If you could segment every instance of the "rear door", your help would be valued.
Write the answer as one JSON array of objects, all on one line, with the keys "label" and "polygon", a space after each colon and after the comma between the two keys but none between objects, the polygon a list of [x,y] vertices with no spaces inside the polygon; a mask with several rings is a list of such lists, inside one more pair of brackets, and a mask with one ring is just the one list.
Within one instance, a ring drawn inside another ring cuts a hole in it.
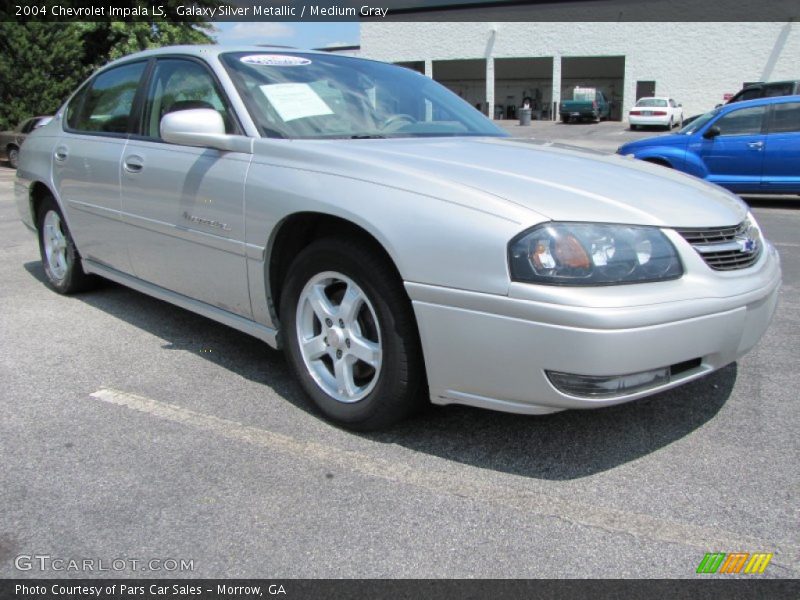
[{"label": "rear door", "polygon": [[147,61],[138,61],[109,69],[99,74],[74,96],[69,105],[63,125],[64,131],[56,143],[53,152],[53,176],[55,189],[65,208],[67,223],[83,258],[107,265],[126,273],[131,273],[121,216],[120,181],[120,160],[128,137],[135,98],[147,65]]},{"label": "rear door", "polygon": [[767,131],[764,155],[762,190],[773,192],[783,192],[800,193],[800,102],[773,104]]},{"label": "rear door", "polygon": [[251,311],[247,282],[244,236],[244,182],[251,159],[250,155],[213,149],[168,144],[160,138],[160,119],[169,112],[198,108],[213,108],[222,114],[228,133],[242,133],[233,112],[213,73],[202,61],[186,57],[166,57],[157,59],[150,76],[142,112],[139,135],[132,137],[125,149],[122,160],[122,206],[129,230],[129,251],[136,276],[167,289],[249,318]]},{"label": "rear door", "polygon": [[707,170],[707,180],[724,186],[732,190],[742,192],[760,190],[766,136],[764,132],[766,106],[757,106],[737,109],[726,113],[709,124],[708,128],[716,126],[721,130],[719,135],[709,139],[701,137],[689,146],[689,150],[697,154],[703,162]]}]

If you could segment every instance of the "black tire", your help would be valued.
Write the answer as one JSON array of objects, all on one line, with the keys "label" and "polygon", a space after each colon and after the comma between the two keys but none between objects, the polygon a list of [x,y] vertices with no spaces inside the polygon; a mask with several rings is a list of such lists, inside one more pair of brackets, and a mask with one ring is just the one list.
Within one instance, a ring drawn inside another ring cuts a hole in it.
[{"label": "black tire", "polygon": [[[350,429],[365,431],[385,428],[406,418],[426,403],[424,369],[421,347],[412,306],[393,267],[371,243],[335,238],[324,238],[309,245],[292,262],[282,288],[280,303],[280,318],[282,325],[282,339],[286,358],[304,390],[327,418]],[[314,278],[325,272],[335,272],[348,277],[364,292],[377,318],[376,326],[381,340],[382,363],[379,370],[374,373],[377,378],[371,391],[361,399],[348,403],[336,399],[318,384],[303,358],[298,337],[297,313],[301,295],[306,285]]]},{"label": "black tire", "polygon": [[673,167],[670,163],[662,159],[653,159],[645,158],[647,159],[643,159],[645,163],[646,162],[657,165],[667,168],[672,169]]},{"label": "black tire", "polygon": [[[42,200],[37,213],[37,226],[40,254],[48,285],[55,291],[61,294],[70,294],[89,289],[95,285],[97,281],[95,277],[86,274],[83,270],[79,254],[60,209],[52,196]],[[45,250],[45,221],[49,212],[55,212],[60,222],[60,230],[67,244],[64,251],[66,267],[65,273],[60,277],[52,269]]]},{"label": "black tire", "polygon": [[570,120],[568,116],[562,116],[561,119],[562,123],[566,124],[569,123],[569,119]]},{"label": "black tire", "polygon": [[670,120],[668,124],[667,125],[667,131],[671,131],[673,128],[673,121],[671,117]]},{"label": "black tire", "polygon": [[8,161],[11,167],[16,170],[18,168],[19,160],[19,150],[16,146],[12,146],[7,149],[7,153]]},{"label": "black tire", "polygon": [[632,131],[636,131],[640,128],[638,127],[640,126],[631,124],[630,126],[630,130]]}]

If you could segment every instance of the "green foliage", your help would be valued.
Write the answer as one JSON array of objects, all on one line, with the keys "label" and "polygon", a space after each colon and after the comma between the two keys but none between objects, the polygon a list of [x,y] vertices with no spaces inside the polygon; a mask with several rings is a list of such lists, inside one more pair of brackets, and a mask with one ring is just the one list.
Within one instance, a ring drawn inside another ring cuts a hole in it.
[{"label": "green foliage", "polygon": [[[140,50],[168,45],[209,43],[213,42],[213,25],[197,19],[193,22],[172,20],[175,14],[173,9],[178,2],[168,1],[160,3],[167,7],[167,17],[157,21],[137,20],[106,22],[75,22],[65,23],[36,21],[20,22],[0,21],[0,100],[0,130],[12,128],[22,119],[39,114],[53,114],[73,91],[98,67],[112,60]],[[220,5],[221,1],[201,0],[195,4],[206,6]]]},{"label": "green foliage", "polygon": [[81,40],[87,25],[79,23],[73,25],[33,22],[23,25],[10,22],[0,22],[0,55],[3,59],[0,63],[0,129],[11,128],[24,118],[39,114],[51,114],[76,86],[88,74],[90,67],[85,64]]}]

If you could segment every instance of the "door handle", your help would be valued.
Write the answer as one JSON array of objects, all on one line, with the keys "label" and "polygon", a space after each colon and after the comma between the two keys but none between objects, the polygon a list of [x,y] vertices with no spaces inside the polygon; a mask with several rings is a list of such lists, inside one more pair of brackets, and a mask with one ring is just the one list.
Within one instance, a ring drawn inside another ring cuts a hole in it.
[{"label": "door handle", "polygon": [[54,157],[57,162],[64,162],[68,157],[68,149],[64,146],[60,146],[55,149],[54,153]]},{"label": "door handle", "polygon": [[131,155],[124,160],[123,167],[127,172],[134,174],[138,173],[142,171],[144,167],[144,163],[143,159],[139,156]]},{"label": "door handle", "polygon": [[763,148],[764,144],[763,142],[759,141],[755,142],[751,142],[747,144],[749,148],[755,149],[759,150]]}]

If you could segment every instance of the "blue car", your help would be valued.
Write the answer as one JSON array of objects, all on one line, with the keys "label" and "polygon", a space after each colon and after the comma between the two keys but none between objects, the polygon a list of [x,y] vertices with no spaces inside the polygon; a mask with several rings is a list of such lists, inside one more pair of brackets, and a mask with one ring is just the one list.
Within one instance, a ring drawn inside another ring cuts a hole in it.
[{"label": "blue car", "polygon": [[765,193],[800,194],[800,95],[765,98],[721,106],[701,116],[675,134],[648,138],[623,145],[616,151],[620,154],[674,168],[724,187],[736,193]]}]

